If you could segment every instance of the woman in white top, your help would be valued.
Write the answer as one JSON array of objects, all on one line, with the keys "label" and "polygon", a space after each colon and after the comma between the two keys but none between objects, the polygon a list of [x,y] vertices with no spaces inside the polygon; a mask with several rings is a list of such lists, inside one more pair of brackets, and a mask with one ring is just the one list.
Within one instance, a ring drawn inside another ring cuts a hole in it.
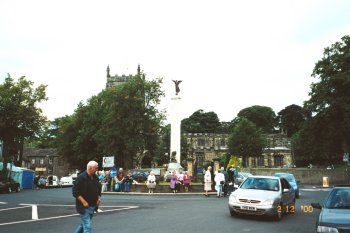
[{"label": "woman in white top", "polygon": [[153,193],[156,186],[156,178],[153,171],[151,171],[147,178],[146,185],[149,190],[149,193]]},{"label": "woman in white top", "polygon": [[223,173],[222,174],[220,170],[218,170],[215,175],[214,179],[215,183],[215,189],[217,192],[217,196],[219,199],[222,194],[223,188],[222,190],[223,186],[223,185],[225,181],[225,177]]},{"label": "woman in white top", "polygon": [[211,191],[211,185],[212,181],[211,176],[211,171],[212,167],[210,165],[205,173],[204,178],[204,184],[205,196],[208,197],[208,191]]}]

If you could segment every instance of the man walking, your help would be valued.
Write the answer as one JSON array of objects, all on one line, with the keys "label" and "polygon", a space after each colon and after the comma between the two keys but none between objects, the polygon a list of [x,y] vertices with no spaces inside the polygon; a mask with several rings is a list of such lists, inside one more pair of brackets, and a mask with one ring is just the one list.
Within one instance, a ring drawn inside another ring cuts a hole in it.
[{"label": "man walking", "polygon": [[76,209],[80,216],[81,222],[74,232],[75,233],[92,233],[92,218],[95,211],[97,211],[98,207],[100,203],[101,191],[101,185],[95,172],[98,170],[98,163],[94,161],[90,161],[87,165],[87,169],[79,175],[74,183],[72,190],[72,193],[76,200]]}]

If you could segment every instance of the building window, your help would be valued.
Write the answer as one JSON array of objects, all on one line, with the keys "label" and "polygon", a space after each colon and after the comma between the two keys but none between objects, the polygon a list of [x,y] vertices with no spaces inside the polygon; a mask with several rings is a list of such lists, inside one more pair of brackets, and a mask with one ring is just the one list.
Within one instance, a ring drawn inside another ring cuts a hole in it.
[{"label": "building window", "polygon": [[32,160],[31,158],[31,164],[35,164],[36,161],[34,157]]},{"label": "building window", "polygon": [[205,142],[204,138],[198,138],[198,146],[202,146],[201,147],[205,146]]},{"label": "building window", "polygon": [[44,164],[44,159],[42,157],[40,160],[40,164]]},{"label": "building window", "polygon": [[256,167],[256,157],[251,157],[251,167]]},{"label": "building window", "polygon": [[202,167],[203,166],[204,158],[204,153],[196,153],[196,157],[197,167]]},{"label": "building window", "polygon": [[258,159],[258,166],[260,167],[264,167],[265,166],[264,161],[264,157],[263,156],[259,156]]},{"label": "building window", "polygon": [[283,156],[279,155],[275,156],[274,157],[274,166],[277,167],[282,167],[283,165]]},{"label": "building window", "polygon": [[51,158],[49,158],[49,164],[52,164],[53,163],[53,159]]},{"label": "building window", "polygon": [[220,146],[222,147],[226,147],[225,139],[223,138],[221,139],[220,140]]}]

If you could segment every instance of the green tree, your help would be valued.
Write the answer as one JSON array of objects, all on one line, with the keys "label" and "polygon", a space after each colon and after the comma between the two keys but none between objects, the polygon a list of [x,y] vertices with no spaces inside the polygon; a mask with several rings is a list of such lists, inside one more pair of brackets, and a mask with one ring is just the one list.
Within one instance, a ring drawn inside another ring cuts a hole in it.
[{"label": "green tree", "polygon": [[59,128],[60,122],[66,117],[61,117],[53,120],[54,121],[49,121],[44,125],[42,126],[40,131],[36,133],[34,137],[29,139],[24,145],[30,147],[35,148],[57,148],[57,137],[59,134]]},{"label": "green tree", "polygon": [[160,128],[160,137],[158,138],[158,142],[156,147],[154,159],[159,164],[165,164],[169,163],[170,155],[170,144],[171,130],[170,132],[171,127],[170,124],[168,124]]},{"label": "green tree", "polygon": [[254,123],[249,120],[245,118],[240,118],[235,122],[237,122],[234,127],[232,132],[230,135],[228,143],[229,150],[229,154],[233,154],[238,156],[243,159],[243,165],[246,166],[248,157],[254,156],[261,156],[263,149],[265,145],[265,141],[261,134],[259,129],[255,125]]},{"label": "green tree", "polygon": [[182,133],[216,133],[220,131],[221,129],[221,125],[218,117],[216,113],[214,112],[205,112],[201,109],[195,112],[188,118],[183,119],[181,123],[181,127]]},{"label": "green tree", "polygon": [[278,113],[278,120],[280,129],[287,134],[288,137],[291,137],[292,135],[300,130],[303,122],[305,122],[306,119],[305,112],[301,106],[296,105],[292,105],[288,106],[282,110]]},{"label": "green tree", "polygon": [[275,125],[276,127],[276,116],[274,111],[269,107],[263,106],[255,105],[241,110],[241,111],[236,115],[241,118],[243,117],[251,121],[252,122],[260,129],[265,133],[269,133],[273,132],[274,128]]},{"label": "green tree", "polygon": [[163,113],[157,109],[160,99],[164,94],[160,87],[163,80],[159,79],[147,81],[143,74],[139,73],[127,82],[121,85],[104,90],[100,94],[89,99],[86,105],[80,104],[71,119],[62,129],[63,133],[60,137],[60,150],[65,157],[69,158],[72,164],[80,165],[82,160],[88,160],[95,159],[99,162],[104,155],[114,155],[116,159],[116,166],[131,167],[135,162],[135,166],[141,166],[142,160],[146,157],[151,161],[153,155],[158,141],[161,123],[164,117]]},{"label": "green tree", "polygon": [[[304,130],[311,130],[306,134],[314,134],[315,141],[310,145],[313,149],[310,148],[311,156],[332,159],[334,156],[339,159],[334,159],[339,162],[343,152],[349,152],[350,134],[350,59],[350,36],[341,37],[341,41],[334,44],[324,50],[323,58],[317,62],[313,71],[312,76],[320,81],[311,84],[310,99],[304,103],[304,107],[310,114],[312,120],[308,122],[309,126]],[[322,148],[328,148],[320,155],[315,147],[323,144]],[[325,152],[328,154],[322,156]]]},{"label": "green tree", "polygon": [[[35,88],[33,87],[34,83],[28,80],[23,76],[19,78],[17,82],[8,75],[3,84],[0,85],[0,138],[3,142],[3,156],[4,164],[14,160],[19,166],[21,162],[21,151],[23,148],[24,140],[34,136],[46,122],[46,118],[42,114],[42,110],[36,105],[45,100],[47,100],[45,91],[46,87],[45,85],[40,85]],[[6,169],[3,169],[3,173],[6,173]],[[16,155],[18,159],[14,159]]]}]

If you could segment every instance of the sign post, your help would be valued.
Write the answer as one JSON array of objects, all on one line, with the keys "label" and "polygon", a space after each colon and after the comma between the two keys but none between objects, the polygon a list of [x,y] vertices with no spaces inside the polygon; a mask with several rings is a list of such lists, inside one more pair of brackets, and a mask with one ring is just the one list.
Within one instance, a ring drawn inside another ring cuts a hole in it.
[{"label": "sign post", "polygon": [[110,156],[108,157],[103,157],[103,161],[102,166],[103,168],[114,167],[114,156]]}]

